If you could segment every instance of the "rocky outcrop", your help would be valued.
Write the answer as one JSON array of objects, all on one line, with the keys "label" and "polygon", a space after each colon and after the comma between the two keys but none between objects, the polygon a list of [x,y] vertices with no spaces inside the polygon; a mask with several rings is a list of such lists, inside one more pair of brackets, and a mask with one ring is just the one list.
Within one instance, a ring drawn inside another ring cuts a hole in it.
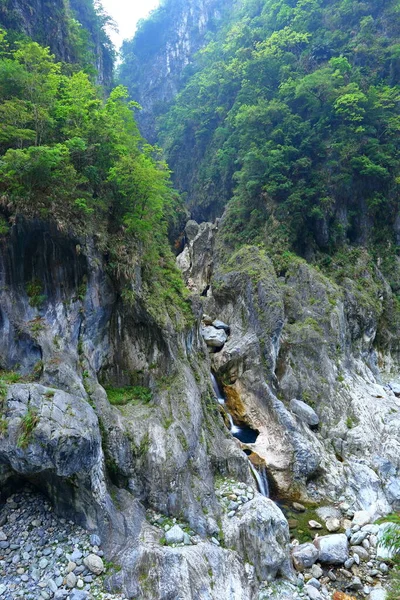
[{"label": "rocky outcrop", "polygon": [[240,555],[245,556],[247,561],[254,567],[255,573],[260,581],[271,581],[279,574],[288,578],[292,578],[292,567],[285,550],[289,542],[289,532],[286,519],[281,511],[270,499],[257,495],[257,497],[245,504],[239,514],[231,518],[227,517],[224,526],[224,538],[227,546],[236,549]]},{"label": "rocky outcrop", "polygon": [[[101,535],[106,558],[123,568],[108,578],[109,589],[121,589],[131,597],[167,599],[172,592],[179,598],[250,599],[264,576],[261,568],[254,572],[240,543],[236,548],[224,542],[224,510],[216,493],[216,480],[228,477],[239,484],[256,489],[245,454],[227,430],[217,402],[211,397],[210,358],[199,331],[201,312],[199,304],[196,327],[177,329],[169,317],[158,321],[146,309],[142,297],[140,273],[130,284],[135,291],[135,301],[123,303],[117,281],[107,275],[107,264],[92,238],[78,237],[61,231],[48,222],[18,220],[2,240],[0,279],[0,381],[0,501],[27,480],[46,492],[58,511]],[[236,517],[241,540],[248,535],[254,546],[249,553],[254,563],[269,551],[271,572],[280,568],[289,556],[287,524],[279,510],[279,527],[266,532],[272,513],[259,523],[253,510],[242,508],[243,516]],[[166,519],[179,519],[185,534],[183,545],[164,546],[165,529],[149,521],[146,505]],[[140,394],[112,405],[112,390],[139,390]],[[266,534],[256,544],[257,527]],[[108,395],[100,381],[110,390]]]},{"label": "rocky outcrop", "polygon": [[[199,225],[194,221],[190,220],[185,227],[185,239],[186,243],[183,252],[177,256],[177,263],[185,279],[187,287],[194,293],[201,296],[206,296],[210,286],[211,276],[213,271],[214,241],[216,227],[212,224],[206,223]],[[212,321],[206,325],[212,325]]]},{"label": "rocky outcrop", "polygon": [[[113,63],[114,57],[111,43],[102,27],[102,23],[97,14],[94,3],[75,0],[67,3],[63,0],[56,0],[50,3],[43,0],[4,0],[0,6],[0,26],[8,30],[24,34],[44,46],[48,46],[58,60],[68,63],[76,63],[91,58],[97,71],[97,82],[107,88],[111,87],[113,72]],[[78,28],[82,26],[86,32],[79,38]],[[83,46],[86,42],[86,57],[82,56]],[[83,42],[85,34],[88,38]]]},{"label": "rocky outcrop", "polygon": [[222,25],[229,12],[235,4],[235,0],[190,0],[183,2],[179,0],[167,0],[145,21],[141,23],[133,40],[124,42],[122,47],[123,61],[121,68],[121,79],[130,91],[133,98],[141,104],[142,110],[138,115],[138,120],[143,136],[151,141],[155,142],[155,122],[161,111],[165,112],[168,104],[177,94],[184,79],[185,70],[193,61],[194,55],[206,42],[206,34]]},{"label": "rocky outcrop", "polygon": [[[302,260],[295,259],[286,267],[284,275],[278,278],[271,262],[263,250],[256,247],[244,247],[233,253],[224,246],[224,222],[213,233],[213,271],[203,309],[211,320],[218,319],[230,324],[230,335],[221,350],[212,355],[214,371],[223,384],[227,405],[234,418],[260,432],[255,443],[248,446],[265,465],[275,493],[281,498],[317,500],[323,496],[338,500],[337,489],[358,509],[367,509],[375,516],[399,507],[400,464],[398,459],[400,414],[400,403],[390,387],[383,384],[383,377],[395,379],[399,372],[396,335],[387,325],[392,293],[380,274],[375,277],[381,284],[369,285],[369,292],[361,294],[355,283],[347,278],[341,287]],[[192,252],[191,264],[203,265],[203,275],[207,268],[202,256],[199,234],[190,241]],[[377,341],[383,338],[394,341],[378,348]],[[190,268],[184,273],[188,282],[191,276]]]}]

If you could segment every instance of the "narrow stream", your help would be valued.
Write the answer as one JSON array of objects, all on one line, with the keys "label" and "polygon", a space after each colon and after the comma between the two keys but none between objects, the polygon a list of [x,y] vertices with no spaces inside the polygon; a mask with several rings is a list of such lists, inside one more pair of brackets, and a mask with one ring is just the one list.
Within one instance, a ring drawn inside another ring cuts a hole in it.
[{"label": "narrow stream", "polygon": [[[223,395],[219,388],[218,383],[213,373],[211,371],[211,378],[212,384],[218,403],[223,406],[229,422],[230,426],[229,428],[232,435],[238,439],[243,443],[250,444],[255,443],[258,436],[258,432],[246,426],[239,426],[235,424],[232,416],[228,410]],[[269,498],[269,491],[268,480],[263,468],[260,472],[253,464],[249,458],[248,460],[250,469],[256,481],[260,493]]]}]

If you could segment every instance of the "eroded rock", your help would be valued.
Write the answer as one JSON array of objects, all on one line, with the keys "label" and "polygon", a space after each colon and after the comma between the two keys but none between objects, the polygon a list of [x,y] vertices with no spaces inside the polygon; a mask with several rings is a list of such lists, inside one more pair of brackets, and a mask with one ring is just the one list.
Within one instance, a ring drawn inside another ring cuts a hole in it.
[{"label": "eroded rock", "polygon": [[302,571],[311,567],[318,560],[319,556],[319,551],[314,544],[310,543],[305,543],[300,545],[296,546],[292,549],[292,557],[294,565],[297,571]]},{"label": "eroded rock", "polygon": [[292,570],[289,552],[289,531],[286,519],[278,507],[269,499],[257,494],[255,498],[243,505],[239,513],[231,518],[225,518],[223,523],[224,537],[226,545],[236,550],[241,554],[243,553],[254,566],[255,572],[260,581],[271,581],[279,573],[287,577],[292,577]]},{"label": "eroded rock", "polygon": [[228,337],[224,329],[218,329],[212,326],[201,326],[201,334],[205,342],[209,347],[214,348],[222,348],[227,341]]},{"label": "eroded rock", "polygon": [[319,558],[320,562],[328,564],[343,564],[347,560],[349,556],[348,541],[346,535],[342,534],[334,534],[326,536],[322,536],[315,539],[313,543],[319,552]]},{"label": "eroded rock", "polygon": [[290,407],[291,411],[309,426],[317,426],[319,423],[319,418],[313,408],[304,402],[293,398],[290,402]]}]

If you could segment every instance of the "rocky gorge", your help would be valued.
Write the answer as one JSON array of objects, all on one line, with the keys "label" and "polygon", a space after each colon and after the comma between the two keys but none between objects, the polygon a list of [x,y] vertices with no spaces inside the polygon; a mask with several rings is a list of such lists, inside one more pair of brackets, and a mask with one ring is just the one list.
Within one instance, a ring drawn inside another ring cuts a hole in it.
[{"label": "rocky gorge", "polygon": [[[400,512],[400,259],[392,235],[397,213],[396,144],[390,137],[398,124],[392,114],[399,99],[390,86],[397,72],[396,56],[380,58],[390,80],[367,95],[368,84],[347,59],[391,31],[392,19],[381,9],[351,0],[335,3],[352,27],[349,49],[328,30],[333,2],[169,0],[140,25],[135,39],[125,45],[119,75],[144,107],[139,126],[173,158],[175,192],[161,150],[142,139],[132,113],[138,108],[121,85],[103,99],[111,80],[112,52],[104,25],[107,21],[96,2],[13,2],[0,5],[0,84],[2,124],[0,135],[0,600],[364,600],[393,600],[392,574],[396,572],[396,552],[386,544],[387,517]],[[324,137],[338,129],[340,138],[353,140],[347,149],[325,137],[316,150],[303,150],[309,124],[316,138],[321,125],[310,109],[322,118]],[[361,171],[363,185],[334,162],[341,151]],[[379,226],[383,206],[390,217],[390,228]],[[322,183],[315,198],[308,174]],[[330,123],[324,112],[330,101],[335,111]],[[328,165],[314,165],[326,150]],[[49,45],[55,57],[32,39]],[[238,112],[229,114],[238,94]],[[385,52],[397,53],[384,39]],[[369,110],[372,127],[362,121]],[[317,32],[318,18],[327,29]],[[373,131],[379,139],[366,141]]]}]

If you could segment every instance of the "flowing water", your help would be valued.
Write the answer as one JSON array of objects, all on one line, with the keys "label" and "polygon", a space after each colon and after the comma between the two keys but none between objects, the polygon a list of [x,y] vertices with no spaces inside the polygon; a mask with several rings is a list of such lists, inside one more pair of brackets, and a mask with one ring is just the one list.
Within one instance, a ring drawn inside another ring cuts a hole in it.
[{"label": "flowing water", "polygon": [[269,497],[269,490],[268,481],[265,473],[262,469],[261,473],[258,471],[251,461],[250,459],[249,461],[249,465],[253,475],[257,483],[258,488],[261,494],[267,497]]},{"label": "flowing water", "polygon": [[[235,424],[232,416],[229,412],[226,405],[225,400],[219,388],[218,383],[213,373],[211,373],[212,386],[218,402],[223,406],[229,422],[229,427],[231,434],[243,443],[251,444],[255,442],[258,435],[258,432],[246,426],[239,426]],[[263,469],[259,472],[257,469],[249,459],[249,465],[253,475],[257,483],[258,488],[261,494],[269,498],[269,490],[267,476]]]}]

